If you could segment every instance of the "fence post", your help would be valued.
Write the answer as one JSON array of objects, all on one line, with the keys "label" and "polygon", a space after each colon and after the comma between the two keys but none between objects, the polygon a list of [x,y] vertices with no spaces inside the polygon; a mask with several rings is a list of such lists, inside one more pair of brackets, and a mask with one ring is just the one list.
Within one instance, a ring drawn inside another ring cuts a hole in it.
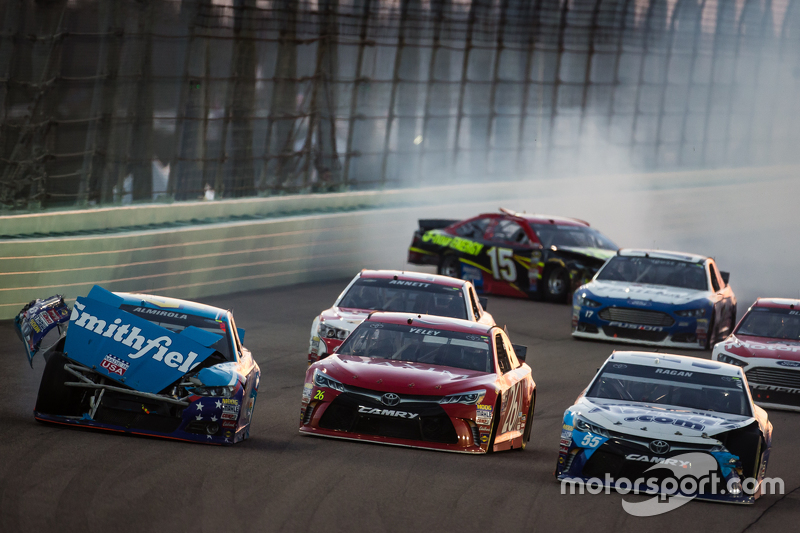
[{"label": "fence post", "polygon": [[350,110],[348,118],[348,128],[343,175],[343,182],[346,188],[350,183],[350,169],[352,154],[355,122],[357,119],[358,100],[360,84],[363,82],[361,73],[363,64],[364,51],[367,44],[368,24],[370,10],[371,0],[363,0],[363,7],[360,22],[359,42],[356,63],[354,84],[351,95]]}]

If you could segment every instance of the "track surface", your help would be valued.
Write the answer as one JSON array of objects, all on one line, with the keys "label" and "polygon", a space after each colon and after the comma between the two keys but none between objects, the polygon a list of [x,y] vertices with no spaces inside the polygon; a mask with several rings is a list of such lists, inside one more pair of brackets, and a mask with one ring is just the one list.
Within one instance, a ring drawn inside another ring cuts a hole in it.
[{"label": "track surface", "polygon": [[[765,496],[752,507],[693,502],[659,517],[637,518],[623,512],[620,495],[563,495],[552,474],[557,456],[561,416],[604,360],[618,345],[571,340],[569,335],[570,307],[492,297],[489,308],[500,325],[507,324],[512,341],[529,346],[528,358],[539,390],[530,447],[524,452],[514,451],[485,456],[469,456],[303,436],[298,434],[298,410],[304,377],[309,328],[314,315],[334,301],[345,281],[205,299],[206,303],[234,309],[238,324],[247,330],[246,341],[264,372],[249,441],[223,448],[38,424],[31,415],[44,362],[36,358],[34,371],[26,367],[23,349],[8,321],[0,324],[0,429],[0,532],[33,531],[341,531],[593,531],[695,531],[718,532],[796,530],[800,511],[800,482],[800,458],[796,452],[800,434],[800,414],[770,411],[775,430],[768,476],[784,478],[787,496]],[[710,352],[692,352],[707,358]]]}]

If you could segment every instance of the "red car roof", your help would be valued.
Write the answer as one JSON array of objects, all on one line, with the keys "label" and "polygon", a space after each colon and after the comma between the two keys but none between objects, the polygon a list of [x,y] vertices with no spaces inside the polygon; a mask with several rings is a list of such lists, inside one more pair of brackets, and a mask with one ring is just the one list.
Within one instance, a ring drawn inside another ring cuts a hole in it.
[{"label": "red car roof", "polygon": [[467,281],[464,280],[438,275],[414,272],[387,270],[362,270],[361,275],[362,278],[376,279],[396,279],[404,281],[424,282],[451,287],[463,287]]},{"label": "red car roof", "polygon": [[758,298],[754,304],[750,307],[764,307],[773,308],[792,309],[796,308],[800,311],[800,299],[776,298]]},{"label": "red car roof", "polygon": [[366,321],[400,325],[403,324],[441,330],[466,333],[487,334],[494,327],[462,319],[430,315],[422,315],[411,313],[385,312],[372,312]]},{"label": "red car roof", "polygon": [[520,218],[531,224],[544,224],[575,226],[590,227],[589,223],[579,219],[567,217],[547,215],[548,214],[531,214],[516,212],[501,207],[501,215],[493,213],[480,214],[479,217],[485,217],[489,216],[494,217],[501,216],[503,214]]}]

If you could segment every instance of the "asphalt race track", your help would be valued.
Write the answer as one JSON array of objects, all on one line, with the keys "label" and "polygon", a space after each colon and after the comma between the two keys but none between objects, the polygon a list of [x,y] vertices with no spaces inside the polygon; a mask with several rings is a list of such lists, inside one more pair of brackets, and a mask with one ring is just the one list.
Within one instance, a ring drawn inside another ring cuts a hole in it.
[{"label": "asphalt race track", "polygon": [[[626,514],[620,500],[644,500],[644,496],[610,494],[563,495],[552,474],[557,456],[561,416],[612,350],[625,348],[612,344],[575,341],[569,337],[570,307],[493,297],[488,308],[500,325],[507,324],[512,341],[529,346],[528,358],[539,391],[529,449],[484,456],[471,456],[302,436],[298,432],[298,418],[310,325],[314,315],[331,303],[345,285],[343,281],[205,299],[206,303],[233,309],[239,326],[247,329],[246,342],[263,371],[250,440],[225,448],[46,425],[35,421],[32,412],[44,361],[39,357],[31,371],[10,322],[0,323],[0,468],[0,532],[24,531],[195,531],[465,531],[684,532],[793,531],[800,517],[800,460],[800,414],[770,411],[775,430],[768,476],[784,478],[786,496],[764,496],[753,507],[694,502],[659,517],[639,518]],[[691,352],[708,359],[711,352]]]}]

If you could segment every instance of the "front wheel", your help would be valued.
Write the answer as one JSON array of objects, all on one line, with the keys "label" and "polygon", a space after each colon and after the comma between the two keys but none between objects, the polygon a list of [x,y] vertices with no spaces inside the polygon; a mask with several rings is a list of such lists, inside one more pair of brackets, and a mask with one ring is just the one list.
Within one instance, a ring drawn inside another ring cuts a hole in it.
[{"label": "front wheel", "polygon": [[495,440],[499,427],[499,423],[501,416],[502,397],[499,396],[496,403],[493,415],[492,426],[490,437],[486,453],[493,453],[493,451]]},{"label": "front wheel", "polygon": [[557,266],[547,270],[543,279],[543,292],[546,300],[552,302],[560,303],[566,301],[567,294],[569,290],[569,276],[567,270],[563,267]]},{"label": "front wheel", "polygon": [[712,349],[715,344],[716,339],[715,324],[714,316],[713,315],[709,322],[709,326],[707,331],[707,335],[706,342],[704,348],[706,350]]},{"label": "front wheel", "polygon": [[525,450],[530,439],[531,430],[535,404],[535,392],[531,394],[530,404],[526,420],[522,438],[522,444],[519,450]]},{"label": "front wheel", "polygon": [[83,389],[65,386],[65,382],[78,380],[63,368],[68,361],[62,352],[53,352],[47,361],[41,380],[36,403],[35,411],[42,414],[68,416],[79,416],[81,412],[81,399],[83,395]]},{"label": "front wheel", "polygon": [[453,255],[446,255],[441,262],[438,269],[438,274],[450,277],[457,278],[461,278],[461,269],[460,262],[457,256]]}]

